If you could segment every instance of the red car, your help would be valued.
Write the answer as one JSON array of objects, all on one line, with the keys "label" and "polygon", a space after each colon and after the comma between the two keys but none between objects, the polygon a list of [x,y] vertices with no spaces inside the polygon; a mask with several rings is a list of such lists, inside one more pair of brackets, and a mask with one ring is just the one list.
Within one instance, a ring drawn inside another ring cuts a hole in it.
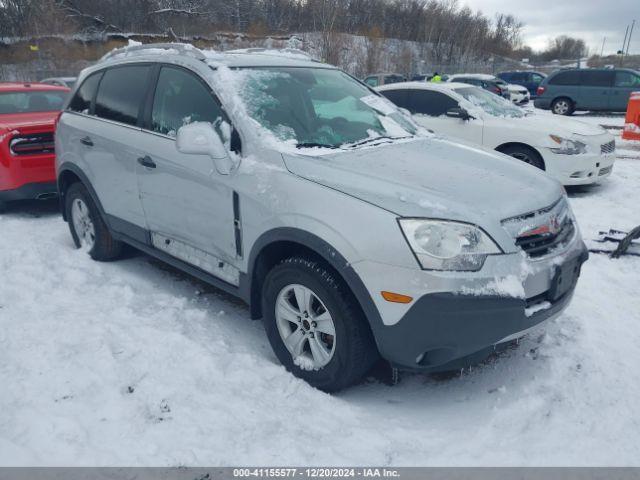
[{"label": "red car", "polygon": [[0,208],[3,202],[26,199],[41,199],[53,197],[57,193],[54,164],[54,135],[55,123],[69,90],[64,87],[32,83],[0,83]]}]

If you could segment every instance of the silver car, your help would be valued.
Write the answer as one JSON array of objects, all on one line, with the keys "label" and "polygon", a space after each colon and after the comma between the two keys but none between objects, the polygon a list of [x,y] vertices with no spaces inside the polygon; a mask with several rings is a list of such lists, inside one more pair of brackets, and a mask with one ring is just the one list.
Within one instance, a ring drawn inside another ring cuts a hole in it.
[{"label": "silver car", "polygon": [[287,369],[320,389],[333,392],[360,380],[381,356],[396,368],[431,372],[458,369],[482,358],[499,346],[558,314],[569,304],[587,251],[561,185],[529,165],[512,162],[509,157],[452,143],[416,126],[407,114],[341,70],[290,52],[203,52],[185,44],[137,46],[115,51],[82,73],[58,124],[56,136],[57,176],[64,216],[76,244],[97,261],[115,260],[125,242],[246,301],[253,318],[262,319],[275,354]]}]

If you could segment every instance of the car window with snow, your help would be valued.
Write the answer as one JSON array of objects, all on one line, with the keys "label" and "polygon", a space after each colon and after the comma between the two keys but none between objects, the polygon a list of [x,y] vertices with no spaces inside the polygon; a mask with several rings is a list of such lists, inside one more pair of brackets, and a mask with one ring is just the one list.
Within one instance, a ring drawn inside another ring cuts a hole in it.
[{"label": "car window with snow", "polygon": [[222,109],[205,84],[192,74],[180,68],[170,67],[163,67],[160,72],[154,98],[152,113],[152,130],[168,136],[175,137],[178,129],[184,125],[194,122],[207,122],[216,126],[220,125],[223,119]]},{"label": "car window with snow", "polygon": [[321,68],[248,68],[234,71],[240,83],[239,92],[249,115],[261,125],[273,133],[280,141],[294,142],[298,148],[313,147],[324,147],[335,148],[377,138],[404,138],[414,136],[417,132],[415,125],[389,101],[373,94],[361,84],[341,71]]},{"label": "car window with snow", "polygon": [[520,118],[525,116],[525,113],[519,108],[515,106],[509,101],[495,94],[479,88],[459,88],[454,91],[460,95],[474,107],[479,108],[490,115],[498,117],[505,117]]},{"label": "car window with snow", "polygon": [[33,91],[31,92],[16,92],[0,93],[0,114],[31,113],[53,111],[60,110],[68,93],[63,91],[58,92],[50,91]]},{"label": "car window with snow", "polygon": [[95,114],[102,118],[131,125],[137,125],[139,113],[147,88],[150,66],[146,65],[133,65],[131,66],[117,67],[107,70],[100,83],[95,106]]}]

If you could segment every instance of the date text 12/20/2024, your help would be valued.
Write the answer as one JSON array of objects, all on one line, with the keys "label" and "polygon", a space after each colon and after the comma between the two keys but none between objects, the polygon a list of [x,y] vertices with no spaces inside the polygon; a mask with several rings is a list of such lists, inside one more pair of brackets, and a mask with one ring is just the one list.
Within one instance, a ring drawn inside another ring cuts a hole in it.
[{"label": "date text 12/20/2024", "polygon": [[266,478],[360,478],[400,478],[399,470],[383,468],[243,468],[233,470],[233,477],[238,478],[249,477]]}]

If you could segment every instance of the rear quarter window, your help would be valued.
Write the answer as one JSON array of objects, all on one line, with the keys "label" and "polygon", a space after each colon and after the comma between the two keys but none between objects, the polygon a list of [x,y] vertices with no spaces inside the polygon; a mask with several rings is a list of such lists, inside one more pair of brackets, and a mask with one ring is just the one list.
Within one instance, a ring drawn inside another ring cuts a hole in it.
[{"label": "rear quarter window", "polygon": [[115,67],[105,72],[100,83],[95,106],[95,114],[102,118],[132,125],[137,125],[140,112],[147,90],[148,79],[151,66],[145,65],[130,65],[132,66]]},{"label": "rear quarter window", "polygon": [[84,81],[81,87],[77,90],[68,107],[68,110],[81,113],[90,113],[91,109],[91,105],[95,96],[100,80],[102,77],[103,72],[99,72],[91,75]]},{"label": "rear quarter window", "polygon": [[550,79],[548,83],[550,85],[575,86],[580,85],[580,71],[565,71],[557,74]]}]

